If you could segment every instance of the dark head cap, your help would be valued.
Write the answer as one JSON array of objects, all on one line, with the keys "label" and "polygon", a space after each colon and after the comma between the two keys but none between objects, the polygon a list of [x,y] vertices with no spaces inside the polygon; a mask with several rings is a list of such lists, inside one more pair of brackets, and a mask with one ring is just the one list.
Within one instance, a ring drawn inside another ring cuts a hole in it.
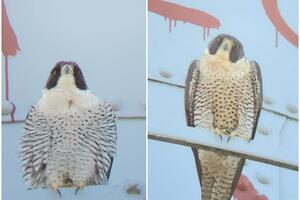
[{"label": "dark head cap", "polygon": [[211,41],[208,46],[208,50],[211,55],[215,55],[220,50],[227,52],[228,52],[230,61],[234,63],[236,62],[244,56],[243,46],[242,46],[241,42],[234,37],[229,35],[224,34],[220,34]]},{"label": "dark head cap", "polygon": [[87,88],[87,86],[83,75],[80,68],[79,68],[78,64],[74,62],[60,61],[54,66],[50,73],[48,80],[46,84],[46,88],[49,89],[56,87],[57,84],[61,76],[65,74],[71,74],[73,75],[75,84],[78,89],[82,90],[86,90]]}]

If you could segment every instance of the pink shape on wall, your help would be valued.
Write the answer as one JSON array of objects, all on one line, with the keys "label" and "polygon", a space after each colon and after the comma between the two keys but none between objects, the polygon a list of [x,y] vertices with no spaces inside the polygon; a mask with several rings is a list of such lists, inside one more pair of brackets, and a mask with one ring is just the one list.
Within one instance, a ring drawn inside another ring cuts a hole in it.
[{"label": "pink shape on wall", "polygon": [[275,36],[276,38],[276,48],[278,45],[278,31],[290,42],[295,46],[298,47],[298,36],[288,25],[282,17],[279,10],[277,0],[262,0],[263,6],[267,15],[273,24],[276,28]]},{"label": "pink shape on wall", "polygon": [[[4,0],[2,0],[2,51],[5,57],[5,99],[9,101],[9,82],[8,63],[8,56],[15,56],[18,50],[20,50],[17,40],[16,36],[12,28],[7,15],[6,8],[4,2]],[[15,105],[11,102],[13,106],[13,109],[11,113],[11,120],[14,121],[14,114],[16,109]]]},{"label": "pink shape on wall", "polygon": [[256,189],[254,187],[251,183],[246,176],[242,175],[241,176],[237,186],[234,193],[234,197],[239,200],[268,200],[268,199],[265,195],[261,195],[257,193]]},{"label": "pink shape on wall", "polygon": [[2,1],[2,51],[5,56],[15,56],[18,50],[20,50],[17,40],[16,36],[12,28],[8,18],[5,5],[3,0]]},{"label": "pink shape on wall", "polygon": [[169,32],[173,31],[172,30],[172,19],[174,22],[174,26],[176,26],[176,21],[181,21],[190,23],[198,26],[203,27],[203,39],[205,40],[206,35],[209,35],[209,29],[212,28],[219,28],[220,24],[219,20],[216,18],[202,11],[190,8],[185,7],[177,4],[160,0],[149,0],[148,3],[148,10],[150,11],[158,14],[165,17],[165,19],[169,19]]}]

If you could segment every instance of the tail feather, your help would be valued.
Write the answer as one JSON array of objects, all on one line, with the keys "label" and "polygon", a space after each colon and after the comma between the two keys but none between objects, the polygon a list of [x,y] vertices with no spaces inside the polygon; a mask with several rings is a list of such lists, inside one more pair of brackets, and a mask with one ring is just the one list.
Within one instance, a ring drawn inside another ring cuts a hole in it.
[{"label": "tail feather", "polygon": [[221,151],[217,152],[210,151],[192,148],[194,155],[198,174],[201,187],[201,200],[230,200],[240,177],[245,160],[244,158],[228,155]]}]

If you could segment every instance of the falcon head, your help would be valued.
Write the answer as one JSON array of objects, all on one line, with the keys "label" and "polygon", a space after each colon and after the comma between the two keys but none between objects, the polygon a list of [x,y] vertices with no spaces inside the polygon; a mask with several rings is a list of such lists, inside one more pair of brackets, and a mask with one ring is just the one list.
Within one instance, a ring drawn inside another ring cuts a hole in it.
[{"label": "falcon head", "polygon": [[77,63],[73,62],[61,61],[55,65],[51,71],[47,82],[45,88],[49,90],[56,87],[67,88],[76,88],[80,90],[87,90],[87,86],[83,75]]},{"label": "falcon head", "polygon": [[244,54],[243,47],[240,41],[235,38],[232,36],[224,34],[220,34],[211,41],[208,46],[208,53],[212,55],[224,55],[229,57],[230,62],[234,63],[244,57]]}]

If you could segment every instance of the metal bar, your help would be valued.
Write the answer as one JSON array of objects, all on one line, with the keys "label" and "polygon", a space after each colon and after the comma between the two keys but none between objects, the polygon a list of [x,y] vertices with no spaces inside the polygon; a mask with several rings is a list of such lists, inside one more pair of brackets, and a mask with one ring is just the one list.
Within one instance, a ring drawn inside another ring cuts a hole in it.
[{"label": "metal bar", "polygon": [[[117,118],[120,120],[125,119],[129,119],[133,120],[140,119],[146,119],[146,116],[118,116]],[[2,124],[7,124],[20,123],[24,123],[25,121],[25,119],[17,119],[19,120],[11,121],[2,121]]]},{"label": "metal bar", "polygon": [[246,154],[231,150],[214,147],[197,142],[182,138],[166,135],[164,135],[152,132],[149,132],[148,137],[149,139],[176,144],[190,147],[202,149],[212,151],[216,151],[221,150],[231,155],[245,158],[247,159],[256,161],[276,166],[289,169],[292,170],[298,171],[298,165],[273,159],[273,158],[264,157],[260,157],[252,154]]},{"label": "metal bar", "polygon": [[[287,115],[284,113],[282,113],[278,111],[270,109],[271,108],[262,107],[263,110],[279,115],[285,117],[289,119],[298,121],[298,118],[293,116]],[[149,81],[151,81],[164,84],[167,85],[175,87],[182,88],[184,89],[185,87],[182,85],[174,83],[172,83],[165,81],[153,78],[148,78]]]}]

